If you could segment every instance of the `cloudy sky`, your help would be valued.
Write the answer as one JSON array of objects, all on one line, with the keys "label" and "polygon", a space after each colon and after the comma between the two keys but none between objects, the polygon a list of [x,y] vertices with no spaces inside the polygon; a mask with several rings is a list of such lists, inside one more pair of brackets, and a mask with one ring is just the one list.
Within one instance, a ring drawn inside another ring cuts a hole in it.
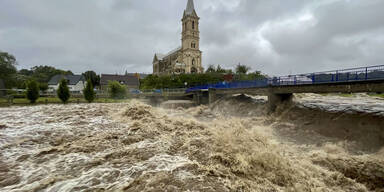
[{"label": "cloudy sky", "polygon": [[[259,70],[271,75],[291,74],[354,67],[384,64],[384,0],[195,0],[195,8],[200,17],[201,43],[204,68],[211,64],[232,68],[239,63],[251,66],[253,70]],[[181,18],[188,0],[0,0],[0,50],[8,52],[16,56],[19,63],[18,68],[28,68],[38,65],[49,65],[78,73],[93,69],[98,73],[124,73],[126,69],[130,72],[151,72],[153,55],[156,52],[165,53],[181,45]]]}]

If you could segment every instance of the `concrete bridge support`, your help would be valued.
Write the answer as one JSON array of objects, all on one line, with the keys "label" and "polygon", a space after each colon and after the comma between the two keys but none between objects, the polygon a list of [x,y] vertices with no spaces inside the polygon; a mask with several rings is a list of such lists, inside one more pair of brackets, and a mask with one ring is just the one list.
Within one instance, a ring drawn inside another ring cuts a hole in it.
[{"label": "concrete bridge support", "polygon": [[272,113],[273,112],[276,110],[277,106],[282,104],[292,102],[293,96],[293,94],[292,93],[282,94],[274,94],[272,93],[268,95],[268,103],[269,109]]},{"label": "concrete bridge support", "polygon": [[217,99],[217,97],[216,90],[214,89],[209,89],[209,94],[208,92],[209,96],[208,94],[209,100],[209,104],[213,104]]}]

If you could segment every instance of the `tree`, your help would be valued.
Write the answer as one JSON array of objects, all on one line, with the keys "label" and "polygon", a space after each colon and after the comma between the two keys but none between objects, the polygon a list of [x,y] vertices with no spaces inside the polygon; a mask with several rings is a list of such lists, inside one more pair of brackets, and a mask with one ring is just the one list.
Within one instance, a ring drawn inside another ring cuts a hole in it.
[{"label": "tree", "polygon": [[55,67],[47,66],[36,66],[32,68],[31,69],[29,73],[27,70],[23,71],[24,74],[32,73],[29,76],[35,79],[39,82],[41,82],[48,83],[48,82],[53,76],[61,74],[64,75],[72,75],[74,74],[70,71],[66,71],[54,68]]},{"label": "tree", "polygon": [[60,82],[59,87],[57,91],[57,94],[61,101],[65,104],[69,100],[70,96],[69,87],[68,89],[67,81],[66,79],[62,79]]},{"label": "tree", "polygon": [[110,81],[108,84],[108,90],[111,98],[117,99],[121,99],[125,98],[126,94],[126,88],[125,86],[120,84],[119,82],[115,81]]},{"label": "tree", "polygon": [[39,83],[39,88],[42,92],[46,92],[48,89],[49,88],[48,83]]},{"label": "tree", "polygon": [[89,103],[93,102],[95,98],[95,93],[93,89],[92,81],[89,79],[88,78],[86,86],[83,91],[84,97]]},{"label": "tree", "polygon": [[27,99],[31,102],[29,103],[35,103],[36,101],[39,97],[39,87],[38,83],[34,80],[30,80],[27,84],[27,90],[26,95]]},{"label": "tree", "polygon": [[100,76],[98,75],[93,71],[88,71],[82,74],[85,78],[86,80],[90,79],[92,83],[93,86],[99,86],[100,84]]},{"label": "tree", "polygon": [[17,65],[16,58],[12,55],[6,52],[0,52],[0,77],[6,84],[4,85],[8,88],[10,88],[15,84],[15,80],[14,77],[17,72],[16,65]]},{"label": "tree", "polygon": [[245,65],[241,65],[240,62],[236,67],[236,74],[247,74],[250,69],[251,68]]},{"label": "tree", "polygon": [[209,65],[208,69],[207,67],[206,73],[215,73],[216,71],[214,65]]},{"label": "tree", "polygon": [[220,74],[226,73],[229,71],[223,68],[219,65],[218,64],[216,71],[218,73],[222,73]]}]

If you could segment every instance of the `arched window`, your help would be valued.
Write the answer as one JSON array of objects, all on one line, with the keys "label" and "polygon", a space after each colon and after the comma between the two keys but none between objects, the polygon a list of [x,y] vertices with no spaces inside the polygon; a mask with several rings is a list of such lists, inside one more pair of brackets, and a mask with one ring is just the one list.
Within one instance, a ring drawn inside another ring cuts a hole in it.
[{"label": "arched window", "polygon": [[196,65],[195,64],[195,59],[192,59],[192,66]]},{"label": "arched window", "polygon": [[196,22],[192,21],[192,29],[195,29],[195,23]]},{"label": "arched window", "polygon": [[193,74],[197,73],[197,69],[194,67],[191,68],[191,73]]}]

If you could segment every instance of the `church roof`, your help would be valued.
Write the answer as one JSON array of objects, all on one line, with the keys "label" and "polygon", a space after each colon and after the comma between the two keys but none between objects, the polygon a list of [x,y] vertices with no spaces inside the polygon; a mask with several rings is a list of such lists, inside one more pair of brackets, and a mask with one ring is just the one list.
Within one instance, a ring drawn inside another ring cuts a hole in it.
[{"label": "church roof", "polygon": [[181,46],[177,47],[176,49],[174,49],[166,54],[164,57],[167,57],[179,51],[179,49],[180,51],[182,47]]},{"label": "church roof", "polygon": [[180,46],[175,49],[171,51],[166,54],[156,53],[155,55],[159,61],[160,60],[161,60],[171,55],[172,55],[177,52],[181,50],[183,48]]},{"label": "church roof", "polygon": [[194,12],[195,11],[194,4],[193,0],[188,0],[187,6],[185,12],[186,15],[192,15]]},{"label": "church roof", "polygon": [[158,60],[162,60],[165,56],[165,55],[160,53],[156,53],[155,56],[156,56]]}]

